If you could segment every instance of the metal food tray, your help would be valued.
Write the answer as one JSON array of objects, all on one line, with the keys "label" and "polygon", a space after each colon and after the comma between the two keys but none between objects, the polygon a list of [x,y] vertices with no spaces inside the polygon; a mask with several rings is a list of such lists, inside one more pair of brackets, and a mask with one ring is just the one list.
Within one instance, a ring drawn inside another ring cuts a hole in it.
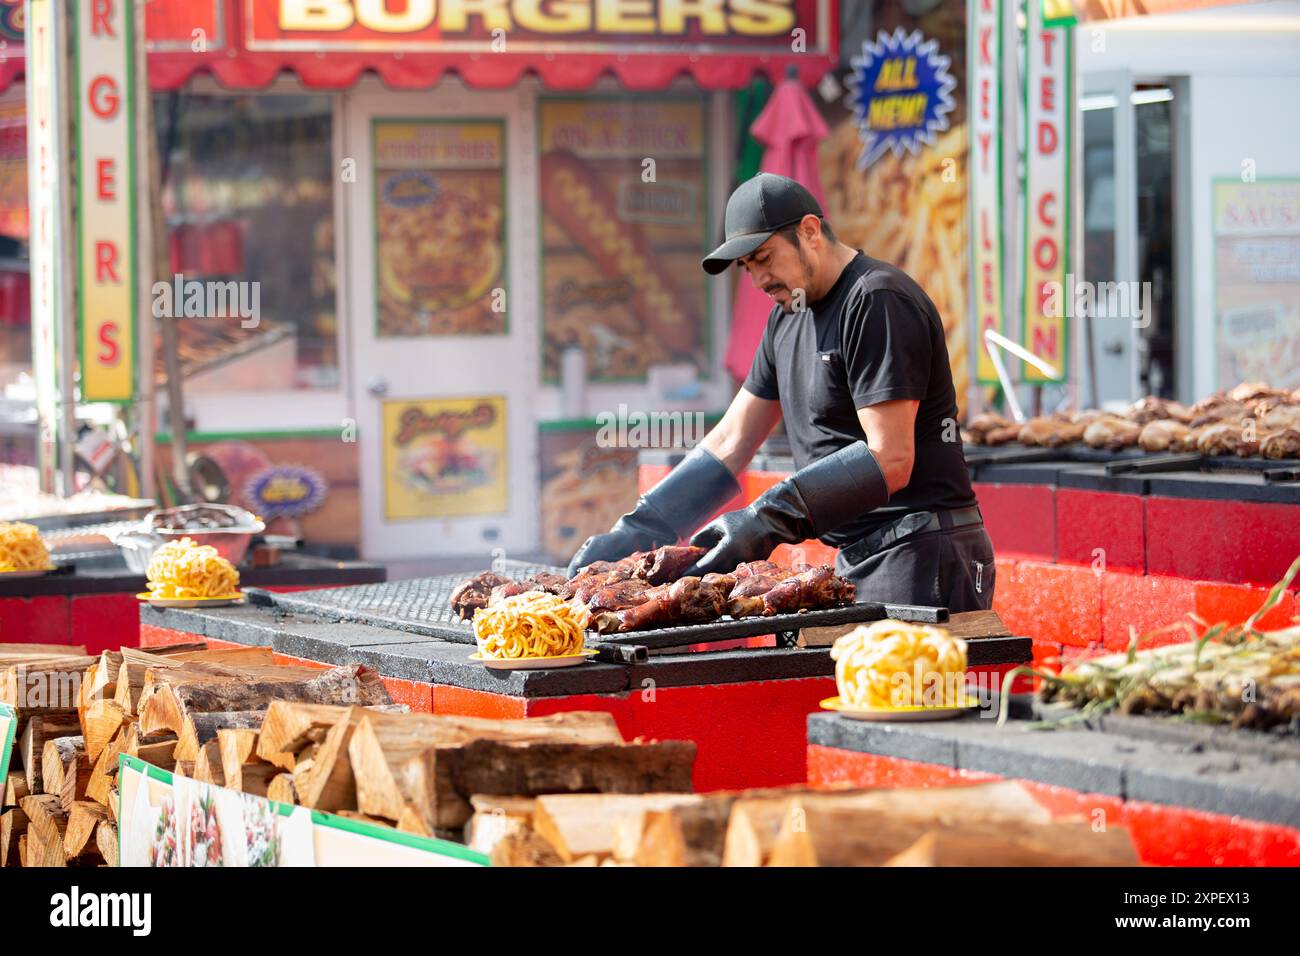
[{"label": "metal food tray", "polygon": [[[301,592],[281,593],[254,588],[245,589],[252,603],[310,615],[392,629],[458,643],[474,644],[473,626],[453,613],[449,605],[451,592],[471,575],[457,574]],[[763,617],[734,619],[727,616],[710,622],[603,635],[591,634],[587,643],[599,651],[601,659],[627,663],[645,660],[649,650],[775,634],[778,646],[794,646],[800,629],[871,621],[890,618],[921,623],[944,623],[950,617],[947,608],[860,603],[836,607]],[[518,580],[541,571],[564,572],[552,566],[497,559],[493,571]]]},{"label": "metal food tray", "polygon": [[1108,473],[1170,471],[1259,473],[1263,480],[1270,480],[1271,473],[1300,471],[1300,459],[1267,459],[1257,456],[1243,458],[1239,456],[1208,456],[1193,452],[1147,452],[1138,448],[1126,448],[1115,452],[1075,443],[1055,447],[1025,446],[1012,443],[1000,446],[964,445],[964,454],[967,465],[972,467],[1007,464],[1056,463],[1106,465]]}]

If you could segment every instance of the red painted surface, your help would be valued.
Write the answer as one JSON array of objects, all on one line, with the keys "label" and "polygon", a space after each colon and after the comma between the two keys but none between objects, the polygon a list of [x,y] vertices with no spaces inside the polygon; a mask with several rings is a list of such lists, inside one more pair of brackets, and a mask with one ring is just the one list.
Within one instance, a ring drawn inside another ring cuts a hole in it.
[{"label": "red painted surface", "polygon": [[90,654],[97,654],[104,650],[115,650],[121,647],[138,647],[140,623],[140,602],[134,595],[122,593],[72,595],[69,602],[70,608],[72,643],[85,644]]},{"label": "red painted surface", "polygon": [[1145,569],[1146,542],[1143,498],[1137,495],[1090,491],[1070,488],[1057,488],[1055,496],[1056,555],[1059,562],[1065,564],[1079,564],[1106,570],[1121,570],[1142,573]]},{"label": "red painted surface", "polygon": [[277,653],[272,653],[272,663],[277,665],[298,666],[320,669],[326,669],[334,665],[331,665],[289,655]]},{"label": "red painted surface", "polygon": [[1056,539],[1055,489],[1051,486],[984,483],[973,483],[974,489],[986,528],[998,557],[1022,557],[1050,561],[1054,560]]},{"label": "red painted surface", "polygon": [[1147,497],[1146,501],[1148,536],[1147,571],[1197,580],[1266,585],[1276,584],[1300,552],[1300,506],[1277,504]]},{"label": "red painted surface", "polygon": [[1090,568],[1049,564],[1029,561],[1011,562],[998,560],[993,607],[1013,634],[1029,636],[1044,643],[1081,647],[1097,644],[1101,642],[1101,576]]},{"label": "red painted surface", "polygon": [[390,697],[395,704],[405,704],[414,712],[433,713],[434,685],[381,675],[381,679],[388,691]]},{"label": "red painted surface", "polygon": [[[1300,866],[1300,829],[1168,805],[1131,801],[1023,780],[1021,784],[1057,818],[1082,815],[1089,821],[1128,827],[1141,862],[1148,865],[1173,866]],[[863,787],[922,788],[1001,779],[998,775],[959,770],[937,765],[810,744],[807,755],[808,784],[815,786],[848,785]]]},{"label": "red painted surface", "polygon": [[1124,650],[1129,646],[1131,629],[1140,637],[1139,647],[1152,647],[1187,641],[1192,637],[1185,629],[1176,628],[1154,633],[1171,625],[1190,621],[1186,614],[1194,608],[1194,583],[1185,579],[1155,575],[1136,575],[1108,571],[1102,578],[1102,639],[1106,648],[1113,651]]},{"label": "red painted surface", "polygon": [[70,610],[66,596],[51,595],[22,598],[0,598],[0,643],[30,643],[71,644]]},{"label": "red painted surface", "polygon": [[[439,684],[433,686],[432,701],[433,713],[470,716],[494,719],[520,719],[527,716],[525,699],[523,698]],[[568,708],[574,710],[584,708]]]},{"label": "red painted surface", "polygon": [[625,695],[592,695],[528,700],[528,717],[575,710],[605,710],[613,714],[625,738],[693,739],[698,746],[693,782],[697,791],[769,786],[802,782],[805,776],[806,716],[817,710],[818,701],[835,694],[834,680],[830,677],[758,682],[640,689]]},{"label": "red painted surface", "polygon": [[[1194,612],[1208,624],[1223,622],[1230,624],[1241,624],[1264,605],[1269,588],[1226,584],[1214,582],[1196,582],[1194,586]],[[1300,597],[1294,591],[1285,591],[1278,605],[1258,620],[1256,627],[1267,630],[1288,627],[1300,612]]]}]

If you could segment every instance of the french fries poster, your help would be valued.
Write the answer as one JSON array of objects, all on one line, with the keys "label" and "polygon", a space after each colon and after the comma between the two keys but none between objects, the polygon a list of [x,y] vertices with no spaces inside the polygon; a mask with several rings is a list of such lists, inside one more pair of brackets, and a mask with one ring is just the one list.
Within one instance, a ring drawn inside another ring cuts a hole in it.
[{"label": "french fries poster", "polygon": [[507,328],[504,150],[504,130],[500,121],[401,120],[374,123],[377,332],[379,336],[472,335],[503,334]]},{"label": "french fries poster", "polygon": [[504,397],[473,397],[469,398],[385,401],[383,405],[385,518],[392,520],[501,514],[507,511],[506,401]]},{"label": "french fries poster", "polygon": [[821,110],[831,133],[819,146],[819,163],[827,216],[842,241],[870,256],[896,265],[914,278],[930,296],[942,318],[960,414],[964,413],[971,377],[968,277],[968,132],[965,84],[967,59],[965,3],[953,2],[923,4],[924,13],[912,17],[896,0],[877,0],[841,39],[847,65],[821,86]]},{"label": "french fries poster", "polygon": [[559,351],[574,344],[584,351],[590,381],[643,381],[652,365],[691,362],[703,373],[708,372],[710,344],[706,276],[699,265],[708,239],[706,178],[705,101],[699,97],[638,98],[544,98],[540,108],[540,186],[542,205],[543,377],[548,383],[557,380]]}]

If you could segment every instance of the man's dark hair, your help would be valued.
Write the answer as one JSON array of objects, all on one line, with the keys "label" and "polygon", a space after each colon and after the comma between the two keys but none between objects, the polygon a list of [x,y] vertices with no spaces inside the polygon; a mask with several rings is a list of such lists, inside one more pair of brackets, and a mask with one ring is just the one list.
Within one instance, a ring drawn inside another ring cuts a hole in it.
[{"label": "man's dark hair", "polygon": [[[797,245],[797,231],[801,222],[794,222],[781,227],[775,231],[774,235],[779,235],[792,245]],[[823,218],[819,218],[822,236],[830,242],[836,242],[837,238],[829,223]]]}]

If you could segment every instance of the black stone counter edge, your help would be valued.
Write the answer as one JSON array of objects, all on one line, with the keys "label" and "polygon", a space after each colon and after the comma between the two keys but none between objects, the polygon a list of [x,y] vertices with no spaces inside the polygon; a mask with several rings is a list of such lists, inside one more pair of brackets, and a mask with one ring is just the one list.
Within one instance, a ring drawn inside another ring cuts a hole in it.
[{"label": "black stone counter edge", "polygon": [[1104,468],[1095,464],[1077,463],[1048,464],[1011,463],[970,466],[972,481],[979,484],[1014,485],[1033,485],[1170,498],[1300,505],[1300,482],[1269,483],[1248,473],[1232,473],[1234,480],[1214,472],[1196,473],[1106,474]]},{"label": "black stone counter edge", "polygon": [[[648,678],[657,687],[750,682],[834,676],[828,648],[767,649],[657,655],[638,665],[588,663],[579,667],[528,671],[494,671],[468,659],[473,646],[431,639],[401,631],[251,607],[216,609],[162,609],[143,605],[140,623],[238,644],[271,646],[277,653],[332,664],[360,663],[390,677],[531,698],[640,691]],[[1020,663],[1030,656],[1032,643],[1028,637],[986,638],[969,642],[970,664]]]},{"label": "black stone counter edge", "polygon": [[[324,562],[319,566],[303,566],[257,569],[241,569],[241,587],[300,587],[311,588],[382,583],[387,581],[387,569],[382,565],[359,562]],[[122,593],[138,594],[147,588],[145,576],[127,572],[78,574],[75,569],[70,572],[57,572],[41,577],[6,580],[0,574],[0,598]]]},{"label": "black stone counter edge", "polygon": [[1084,730],[1030,731],[1014,724],[999,730],[993,719],[977,717],[924,724],[890,724],[855,722],[830,714],[813,714],[808,717],[808,744],[942,765],[954,769],[980,771],[1124,799],[1187,808],[1300,828],[1300,763],[1247,753],[1204,751],[1186,746]]}]

